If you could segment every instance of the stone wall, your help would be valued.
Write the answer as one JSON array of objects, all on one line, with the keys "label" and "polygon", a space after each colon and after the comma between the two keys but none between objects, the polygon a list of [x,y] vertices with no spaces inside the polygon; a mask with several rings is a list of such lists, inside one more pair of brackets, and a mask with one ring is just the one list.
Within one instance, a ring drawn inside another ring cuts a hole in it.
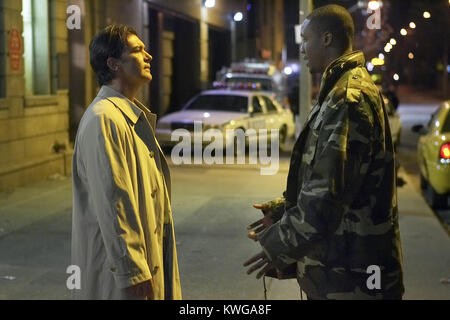
[{"label": "stone wall", "polygon": [[[29,96],[25,95],[24,60],[20,59],[20,66],[17,71],[10,67],[9,37],[12,29],[17,29],[21,35],[23,31],[22,8],[22,1],[12,0],[4,0],[0,5],[0,14],[1,18],[0,33],[2,48],[0,55],[0,61],[3,66],[0,77],[5,89],[3,95],[0,99],[0,191],[8,190],[35,181],[39,181],[57,173],[62,174],[70,174],[71,148],[68,137],[68,92],[62,80],[68,80],[67,69],[67,30],[65,25],[66,15],[66,6],[63,0],[50,0],[51,31],[50,35],[51,41],[50,55],[51,63],[52,93],[48,95],[37,95]],[[59,153],[55,152],[55,145],[60,145]],[[61,150],[65,145],[65,151]]]}]

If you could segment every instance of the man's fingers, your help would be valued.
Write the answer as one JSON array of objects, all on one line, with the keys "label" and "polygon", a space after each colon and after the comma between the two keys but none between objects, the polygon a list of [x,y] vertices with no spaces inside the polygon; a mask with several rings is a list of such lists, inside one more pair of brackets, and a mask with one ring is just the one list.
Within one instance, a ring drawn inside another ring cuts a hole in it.
[{"label": "man's fingers", "polygon": [[264,205],[262,204],[253,204],[253,207],[257,209],[263,209],[264,207]]},{"label": "man's fingers", "polygon": [[259,253],[251,258],[245,262],[244,261],[244,266],[247,266],[261,259],[265,258],[265,254],[262,252],[260,253]]},{"label": "man's fingers", "polygon": [[256,233],[259,233],[267,228],[265,227],[267,226],[262,226],[257,229],[253,231]]},{"label": "man's fingers", "polygon": [[258,239],[258,238],[257,234],[253,231],[252,231],[248,234],[248,238],[253,239],[251,240],[257,241]]},{"label": "man's fingers", "polygon": [[273,267],[271,263],[267,263],[269,264],[261,270],[257,275],[256,278],[259,279],[264,275],[271,269],[273,268]]},{"label": "man's fingers", "polygon": [[252,229],[263,223],[263,219],[261,219],[251,224],[247,227],[248,230]]},{"label": "man's fingers", "polygon": [[247,274],[250,274],[259,269],[265,265],[269,262],[268,260],[264,258],[263,260],[258,263],[257,263],[254,265],[249,269],[248,268]]}]

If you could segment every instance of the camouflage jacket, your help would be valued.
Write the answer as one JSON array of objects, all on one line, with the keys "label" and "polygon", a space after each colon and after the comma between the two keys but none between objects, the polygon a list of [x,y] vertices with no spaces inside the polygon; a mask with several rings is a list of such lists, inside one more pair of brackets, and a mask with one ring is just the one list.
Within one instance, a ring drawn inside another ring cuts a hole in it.
[{"label": "camouflage jacket", "polygon": [[[272,201],[274,211],[279,211],[280,220],[259,235],[259,241],[268,257],[280,271],[288,266],[297,263],[297,278],[302,290],[310,297],[317,299],[400,299],[404,291],[402,275],[402,257],[399,231],[393,146],[387,116],[380,93],[365,68],[364,55],[360,52],[352,52],[334,61],[323,74],[318,101],[311,111],[303,129],[294,147],[282,207],[279,201]],[[371,268],[380,268],[377,273]]]}]

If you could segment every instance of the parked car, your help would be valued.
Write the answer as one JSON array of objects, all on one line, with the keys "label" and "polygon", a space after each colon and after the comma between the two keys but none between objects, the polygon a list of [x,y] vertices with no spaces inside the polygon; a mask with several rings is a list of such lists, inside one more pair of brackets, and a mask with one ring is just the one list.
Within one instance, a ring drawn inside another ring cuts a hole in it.
[{"label": "parked car", "polygon": [[202,121],[202,131],[212,128],[221,130],[225,134],[226,129],[241,129],[245,131],[248,129],[254,129],[258,131],[261,129],[279,129],[279,138],[281,143],[284,143],[287,138],[295,135],[295,126],[293,116],[291,111],[283,108],[274,98],[270,92],[246,90],[215,89],[213,90],[205,90],[188,101],[181,111],[175,112],[161,117],[157,124],[156,135],[159,142],[162,146],[173,146],[179,142],[171,140],[172,134],[176,129],[187,129],[193,136],[194,130],[194,122]]},{"label": "parked car", "polygon": [[391,101],[384,94],[383,97],[386,108],[386,111],[388,114],[389,125],[391,133],[393,145],[396,150],[397,148],[400,143],[401,129],[402,131],[401,121],[399,116]]},{"label": "parked car", "polygon": [[434,208],[443,208],[448,206],[448,197],[450,193],[450,100],[441,105],[432,116],[426,128],[422,124],[414,125],[412,128],[413,131],[420,134],[417,150],[418,163],[420,168],[421,178],[421,186],[430,205]]}]

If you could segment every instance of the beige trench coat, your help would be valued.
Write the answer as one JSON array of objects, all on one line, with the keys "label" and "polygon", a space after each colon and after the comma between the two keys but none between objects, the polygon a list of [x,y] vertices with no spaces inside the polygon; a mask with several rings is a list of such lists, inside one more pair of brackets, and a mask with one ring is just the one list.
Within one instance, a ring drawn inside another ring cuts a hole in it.
[{"label": "beige trench coat", "polygon": [[181,299],[181,292],[173,223],[170,201],[170,177],[168,165],[155,138],[154,132],[156,117],[138,101],[132,102],[118,92],[107,86],[103,86],[95,99],[85,112],[79,126],[75,144],[72,167],[73,171],[72,264],[79,266],[81,273],[81,289],[74,289],[74,297],[82,299],[132,299],[124,288],[151,279],[153,280],[155,299]]}]

